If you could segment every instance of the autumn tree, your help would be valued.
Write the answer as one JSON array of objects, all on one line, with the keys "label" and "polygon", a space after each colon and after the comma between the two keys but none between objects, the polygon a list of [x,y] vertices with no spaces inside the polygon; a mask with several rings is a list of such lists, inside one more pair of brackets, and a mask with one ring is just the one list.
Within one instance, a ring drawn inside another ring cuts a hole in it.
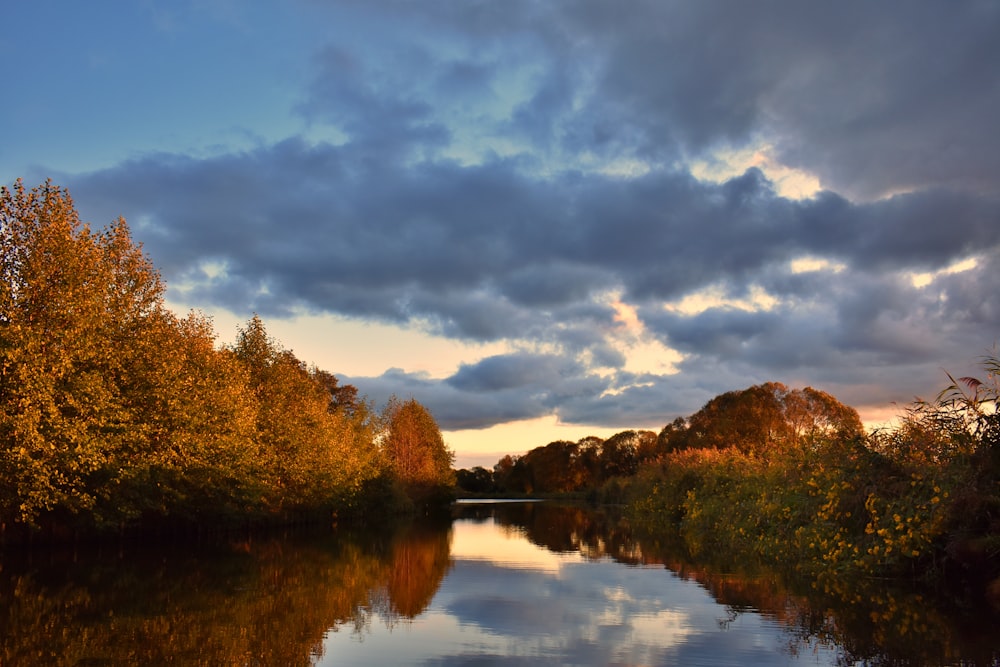
[{"label": "autumn tree", "polygon": [[532,493],[534,488],[524,456],[517,456],[505,455],[494,465],[493,472],[494,482],[498,490],[521,493]]},{"label": "autumn tree", "polygon": [[329,410],[333,412],[339,409],[349,412],[353,411],[359,407],[358,387],[349,384],[341,385],[339,380],[333,373],[313,367],[310,372],[314,379],[327,390],[330,399]]},{"label": "autumn tree", "polygon": [[252,476],[249,466],[255,455],[247,447],[251,411],[236,370],[216,351],[210,321],[197,313],[179,319],[163,305],[164,284],[140,245],[134,243],[124,218],[97,232],[81,222],[68,193],[47,183],[28,192],[20,182],[0,193],[0,478],[0,504],[4,520],[31,524],[43,519],[83,525],[122,525],[143,516],[194,513],[207,505],[241,511]]},{"label": "autumn tree", "polygon": [[803,446],[823,436],[835,436],[842,440],[864,434],[863,426],[857,411],[841,403],[827,393],[811,388],[791,390],[781,383],[769,382],[742,390],[726,392],[714,398],[688,419],[676,421],[660,435],[660,439],[670,450],[692,448],[735,448],[745,453],[756,455]]},{"label": "autumn tree", "polygon": [[268,334],[261,318],[255,314],[239,332],[232,352],[245,371],[249,390],[255,401],[256,416],[255,447],[260,451],[262,479],[265,485],[264,499],[272,512],[331,506],[353,501],[366,481],[379,475],[380,462],[373,443],[376,425],[366,405],[356,400],[354,391],[333,392],[330,388],[337,388],[336,379],[328,373],[309,368]]},{"label": "autumn tree", "polygon": [[864,434],[864,426],[856,410],[840,402],[830,394],[810,387],[806,387],[800,390],[793,390],[785,392],[782,397],[784,415],[794,438],[801,442],[823,437],[835,437],[839,439],[850,439]]},{"label": "autumn tree", "polygon": [[[149,454],[150,442],[136,424],[143,421],[145,404],[136,395],[145,388],[131,384],[144,360],[142,346],[155,347],[171,323],[163,305],[164,287],[151,262],[133,241],[123,218],[97,233],[81,222],[68,193],[47,183],[28,192],[19,180],[12,189],[0,188],[0,442],[0,472],[5,480],[2,492],[6,518],[32,523],[41,515],[56,510],[73,515],[92,512],[122,484],[123,460],[127,465]],[[127,517],[142,509],[125,501],[113,509]]]},{"label": "autumn tree", "polygon": [[130,493],[144,513],[194,520],[243,515],[257,505],[260,494],[258,467],[261,453],[254,446],[255,406],[246,390],[245,372],[229,353],[216,349],[213,325],[206,316],[193,312],[179,319],[165,312],[160,320],[160,333],[135,348],[132,369],[123,379],[131,411],[137,416],[132,430],[143,435],[148,451],[140,460],[118,462],[128,483],[105,501],[110,505],[120,505]]},{"label": "autumn tree", "polygon": [[657,435],[655,445],[651,448],[647,447],[644,451],[644,459],[650,461],[672,452],[688,447],[687,436],[688,423],[684,417],[676,417],[673,421],[665,425]]},{"label": "autumn tree", "polygon": [[29,192],[19,180],[12,188],[0,188],[0,531],[6,525],[82,528],[120,527],[155,518],[197,520],[292,508],[342,506],[358,499],[365,484],[385,471],[375,440],[378,419],[350,385],[340,386],[332,375],[308,368],[267,336],[259,317],[252,320],[233,348],[217,349],[210,319],[195,313],[179,318],[164,306],[164,283],[122,218],[98,232],[81,222],[68,193],[47,183]]},{"label": "autumn tree", "polygon": [[453,454],[446,446],[439,428],[431,413],[413,398],[403,402],[392,396],[383,411],[383,417],[386,427],[383,443],[383,449],[394,476],[411,500],[419,504],[450,497],[454,492]]},{"label": "autumn tree", "polygon": [[658,447],[659,438],[657,433],[649,430],[641,430],[637,432],[636,451],[637,465],[641,465],[648,462],[655,460],[660,454]]},{"label": "autumn tree", "polygon": [[[576,491],[582,489],[590,478],[590,472],[586,464],[592,459],[596,466],[596,443],[586,439],[582,443],[560,440],[530,450],[519,461],[526,469],[532,491],[542,493],[562,493]],[[587,454],[589,450],[594,456]]]}]

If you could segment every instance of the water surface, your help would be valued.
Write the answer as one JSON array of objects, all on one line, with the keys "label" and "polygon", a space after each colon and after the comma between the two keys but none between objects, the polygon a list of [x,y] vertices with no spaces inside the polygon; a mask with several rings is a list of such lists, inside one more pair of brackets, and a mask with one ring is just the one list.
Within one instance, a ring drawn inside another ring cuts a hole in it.
[{"label": "water surface", "polygon": [[959,618],[916,593],[865,584],[866,588],[841,587],[839,583],[791,585],[772,573],[693,562],[670,544],[636,537],[624,522],[582,507],[532,503],[494,503],[457,505],[454,517],[365,531],[233,538],[210,544],[147,548],[118,547],[4,556],[0,566],[0,665],[590,665],[739,665],[996,664],[1000,649],[990,617]]}]

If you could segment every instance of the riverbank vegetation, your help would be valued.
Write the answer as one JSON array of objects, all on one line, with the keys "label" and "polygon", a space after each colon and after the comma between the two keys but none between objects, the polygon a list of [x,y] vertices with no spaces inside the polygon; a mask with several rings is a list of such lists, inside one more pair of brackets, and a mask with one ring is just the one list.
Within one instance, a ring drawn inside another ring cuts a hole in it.
[{"label": "riverbank vegetation", "polygon": [[380,412],[332,374],[305,363],[269,335],[261,318],[254,314],[231,345],[217,346],[211,320],[197,311],[180,318],[164,305],[165,284],[122,218],[98,232],[80,221],[69,193],[48,183],[28,191],[19,180],[12,188],[0,188],[0,534],[7,541],[126,530],[135,527],[207,526],[251,522],[284,522],[394,510],[451,493],[451,456],[430,413],[415,401],[392,401]]},{"label": "riverbank vegetation", "polygon": [[647,532],[679,535],[693,555],[724,554],[793,569],[832,587],[843,576],[886,577],[958,582],[978,596],[984,592],[1000,607],[1000,417],[996,411],[1000,390],[1000,359],[990,355],[983,359],[984,378],[957,378],[933,401],[919,401],[907,410],[897,426],[866,433],[856,411],[823,392],[768,383],[717,396],[696,413],[666,425],[660,433],[625,431],[605,441],[589,437],[577,443],[557,442],[533,449],[521,457],[505,457],[493,468],[459,472],[459,487],[482,493],[545,493],[574,491],[599,501],[623,504],[632,522]]},{"label": "riverbank vegetation", "polygon": [[952,383],[935,402],[920,402],[909,410],[896,428],[865,434],[841,426],[805,430],[792,439],[769,439],[766,451],[737,444],[723,447],[684,446],[671,452],[630,480],[624,495],[633,519],[647,526],[676,528],[694,553],[744,554],[775,564],[787,566],[830,582],[846,575],[943,579],[957,577],[1000,602],[1000,479],[997,359],[985,359],[986,381],[966,377]]}]

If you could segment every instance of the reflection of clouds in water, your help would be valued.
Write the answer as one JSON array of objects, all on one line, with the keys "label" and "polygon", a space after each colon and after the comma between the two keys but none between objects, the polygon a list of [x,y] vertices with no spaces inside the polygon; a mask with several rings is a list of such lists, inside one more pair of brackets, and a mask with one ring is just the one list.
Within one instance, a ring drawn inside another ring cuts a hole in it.
[{"label": "reflection of clouds in water", "polygon": [[507,637],[507,657],[513,645],[516,656],[525,657],[525,652],[551,660],[579,664],[632,664],[656,661],[696,632],[683,608],[671,609],[671,600],[686,604],[707,597],[698,586],[680,581],[662,569],[629,568],[607,561],[586,561],[578,554],[556,554],[519,539],[501,535],[494,525],[482,524],[471,526],[456,524],[454,539],[456,564],[435,601],[458,620],[460,626],[481,632],[488,643]]},{"label": "reflection of clouds in water", "polygon": [[753,664],[757,665],[834,664],[834,656],[821,652],[798,658],[787,651],[787,637],[776,625],[754,614],[744,614],[728,625],[718,623],[728,613],[699,584],[681,579],[664,568],[630,567],[607,560],[587,561],[578,554],[553,554],[492,523],[455,522],[451,555],[454,563],[427,611],[403,626],[390,629],[375,620],[370,635],[360,640],[345,633],[329,633],[325,643],[325,657],[318,665],[371,664],[511,664],[526,665]]},{"label": "reflection of clouds in water", "polygon": [[688,614],[670,609],[662,609],[654,612],[636,614],[629,619],[630,634],[626,643],[618,648],[615,658],[629,664],[648,664],[662,659],[662,654],[668,650],[682,645],[697,633],[692,626]]},{"label": "reflection of clouds in water", "polygon": [[[644,647],[668,648],[680,644],[697,632],[691,623],[688,613],[674,609],[664,609],[662,600],[658,598],[638,599],[623,587],[609,587],[602,592],[607,605],[601,613],[594,618],[595,625],[599,627],[621,626],[627,628],[627,637],[629,648],[625,651],[630,662],[644,662],[649,656],[641,657],[636,655],[637,650]],[[620,650],[616,655],[617,658],[625,657]]]}]

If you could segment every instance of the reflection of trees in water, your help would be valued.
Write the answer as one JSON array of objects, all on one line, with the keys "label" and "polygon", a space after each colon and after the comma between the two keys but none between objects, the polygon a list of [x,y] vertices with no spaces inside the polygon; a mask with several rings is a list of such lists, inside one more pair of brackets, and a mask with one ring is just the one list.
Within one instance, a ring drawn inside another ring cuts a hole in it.
[{"label": "reflection of trees in water", "polygon": [[479,521],[495,520],[504,531],[523,535],[532,543],[558,553],[579,552],[586,558],[595,560],[609,558],[628,564],[638,564],[643,561],[641,554],[635,551],[638,545],[628,524],[613,513],[577,504],[570,504],[523,502],[513,502],[488,505],[469,504],[456,506],[455,512],[457,517]]},{"label": "reflection of trees in water", "polygon": [[372,596],[372,606],[388,623],[393,624],[401,617],[411,619],[422,613],[430,603],[450,567],[450,535],[449,524],[441,525],[416,524],[406,527],[392,542],[386,568],[384,583]]},{"label": "reflection of trees in water", "polygon": [[818,644],[838,647],[845,664],[896,665],[947,664],[991,665],[1000,664],[995,637],[997,614],[988,610],[971,610],[895,582],[868,579],[850,580],[833,573],[817,581],[808,581],[749,562],[707,562],[691,560],[681,540],[662,535],[639,534],[613,512],[595,511],[579,506],[546,503],[532,504],[509,504],[459,508],[459,517],[470,511],[481,522],[491,517],[507,530],[520,532],[535,544],[556,552],[578,552],[587,559],[610,559],[630,565],[661,565],[683,579],[698,583],[728,610],[719,623],[726,625],[746,611],[759,613],[789,630],[790,652]]},{"label": "reflection of trees in water", "polygon": [[163,664],[172,661],[212,664],[309,665],[321,651],[327,631],[368,632],[374,618],[391,626],[401,617],[410,618],[425,610],[448,568],[448,528],[411,528],[386,536],[340,536],[323,539],[269,539],[236,543],[194,553],[164,552],[131,553],[122,558],[116,551],[45,556],[41,561],[14,563],[6,555],[0,574],[0,665]]},{"label": "reflection of trees in water", "polygon": [[[32,562],[17,562],[5,553],[0,564],[0,665],[163,664],[170,661],[209,664],[306,665],[317,657],[327,631],[366,634],[375,623],[392,627],[425,611],[449,568],[450,523],[415,524],[373,534],[257,540],[226,544],[214,549],[146,551],[123,556],[116,550],[37,557]],[[941,605],[913,591],[894,589],[877,580],[850,581],[835,577],[805,584],[772,571],[754,569],[750,563],[707,563],[690,560],[677,540],[640,535],[612,513],[550,503],[462,507],[457,512],[493,522],[555,552],[577,551],[589,559],[613,559],[629,565],[657,565],[705,588],[727,611],[719,619],[723,625],[747,611],[756,611],[789,629],[789,650],[806,650],[817,643],[839,647],[845,663],[889,664],[996,664],[995,615],[973,613]]]},{"label": "reflection of trees in water", "polygon": [[[2,664],[46,665],[103,664],[162,664],[177,658],[213,664],[308,664],[309,656],[320,650],[323,635],[328,625],[357,622],[356,598],[364,593],[363,573],[372,570],[363,554],[349,546],[334,556],[319,549],[291,548],[275,541],[227,553],[133,555],[119,560],[116,554],[93,554],[96,559],[56,560],[3,577],[3,599],[11,601],[4,614],[0,654]],[[357,581],[354,588],[316,586],[317,580]]]}]

